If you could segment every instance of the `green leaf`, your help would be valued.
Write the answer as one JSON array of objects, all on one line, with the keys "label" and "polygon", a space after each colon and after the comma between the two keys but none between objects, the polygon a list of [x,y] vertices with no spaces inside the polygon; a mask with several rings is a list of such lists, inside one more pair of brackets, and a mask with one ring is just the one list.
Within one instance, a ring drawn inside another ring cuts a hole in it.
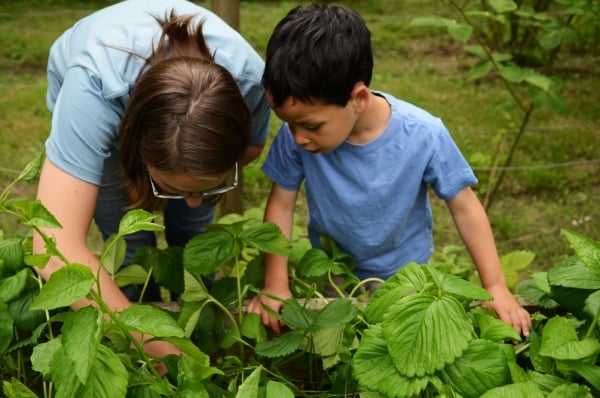
[{"label": "green leaf", "polygon": [[333,265],[333,262],[323,250],[316,248],[311,248],[305,253],[300,262],[298,270],[299,275],[305,277],[317,277],[322,276],[332,269]]},{"label": "green leaf", "polygon": [[317,313],[305,307],[300,306],[298,302],[294,299],[287,299],[284,303],[281,309],[281,319],[286,325],[293,329],[300,329],[307,331],[314,323],[317,317]]},{"label": "green leaf", "polygon": [[37,395],[25,385],[18,380],[13,377],[10,381],[5,380],[1,383],[3,383],[3,390],[6,398],[38,398],[38,395]]},{"label": "green leaf", "polygon": [[518,4],[511,0],[488,0],[490,6],[494,11],[495,12],[500,14],[505,13],[507,13],[518,10]]},{"label": "green leaf", "polygon": [[538,305],[543,308],[552,309],[557,307],[558,303],[549,296],[549,286],[546,292],[536,281],[543,276],[546,280],[545,285],[548,286],[546,272],[543,273],[537,273],[532,275],[532,279],[527,279],[520,282],[516,288],[516,293],[529,303]]},{"label": "green leaf", "polygon": [[550,286],[560,286],[579,289],[586,289],[595,290],[600,289],[600,270],[591,269],[578,257],[570,257],[553,266],[548,272],[548,282]]},{"label": "green leaf", "polygon": [[528,251],[514,251],[500,257],[500,261],[501,267],[506,279],[507,286],[512,287],[517,285],[520,280],[520,274],[518,272],[528,268],[535,258],[535,253]]},{"label": "green leaf", "polygon": [[5,202],[6,207],[20,214],[22,218],[22,223],[27,226],[31,226],[49,228],[62,228],[60,224],[56,219],[43,205],[39,200],[34,201],[19,199],[10,199]]},{"label": "green leaf", "polygon": [[242,245],[234,239],[230,233],[225,231],[211,231],[196,236],[189,241],[185,247],[184,252],[183,261],[185,269],[192,273],[197,273],[201,275],[207,275],[213,272],[222,264],[240,254],[242,250]]},{"label": "green leaf", "polygon": [[436,297],[427,293],[422,293],[409,296],[396,303],[384,317],[383,330],[390,354],[398,371],[407,376],[422,376],[436,372],[455,360],[468,346],[473,334],[473,328],[461,304],[454,298],[450,296]]},{"label": "green leaf", "polygon": [[552,80],[549,78],[530,69],[526,69],[524,72],[523,80],[530,85],[538,88],[545,92],[549,92],[552,85]]},{"label": "green leaf", "polygon": [[247,227],[240,232],[239,237],[243,242],[265,253],[271,253],[286,256],[289,254],[289,242],[276,224],[268,222]]},{"label": "green leaf", "polygon": [[545,394],[532,382],[525,382],[523,383],[516,383],[494,388],[484,393],[480,398],[521,398],[525,397],[530,398],[544,398]]},{"label": "green leaf", "polygon": [[410,293],[419,292],[425,289],[428,279],[423,266],[415,263],[411,263],[402,268],[375,291],[370,302],[367,307],[365,314],[370,323],[375,323],[382,322],[385,314],[391,307],[395,303],[403,297]]},{"label": "green leaf", "polygon": [[266,340],[267,334],[265,328],[262,324],[261,315],[254,313],[249,313],[244,316],[240,330],[241,333],[244,337],[255,340],[258,342]]},{"label": "green leaf", "polygon": [[294,394],[286,385],[282,383],[277,381],[269,380],[266,384],[266,398],[294,398]]},{"label": "green leaf", "polygon": [[292,330],[272,339],[273,340],[258,342],[256,345],[255,350],[257,354],[269,358],[282,357],[291,354],[299,349],[304,340],[304,336],[305,334],[303,330]]},{"label": "green leaf", "polygon": [[560,231],[567,239],[577,255],[585,265],[585,266],[594,271],[600,273],[600,242],[592,240],[592,239],[580,233],[564,229]]},{"label": "green leaf", "polygon": [[304,351],[318,355],[322,357],[325,357],[333,355],[337,353],[338,348],[342,343],[344,335],[344,325],[320,329],[310,335],[310,342],[304,347]]},{"label": "green leaf", "polygon": [[565,397],[574,398],[593,398],[588,387],[584,385],[580,385],[572,383],[570,384],[564,384],[559,386],[551,392],[548,396],[548,398],[561,398]]},{"label": "green leaf", "polygon": [[23,291],[25,290],[26,286],[27,279],[31,272],[29,269],[25,268],[13,275],[4,279],[0,283],[0,301],[8,303],[20,296]]},{"label": "green leaf", "polygon": [[447,30],[450,36],[456,40],[462,43],[466,43],[472,35],[473,29],[471,25],[459,23],[453,23],[448,25],[447,26]]},{"label": "green leaf", "polygon": [[8,309],[13,321],[17,328],[23,331],[33,331],[41,325],[45,324],[46,317],[45,315],[45,311],[39,310],[32,311],[29,308],[32,302],[37,296],[39,292],[32,289],[30,289],[16,299],[8,303]]},{"label": "green leaf", "polygon": [[96,355],[93,359],[93,364],[87,384],[83,384],[78,381],[73,364],[64,353],[62,349],[58,350],[54,356],[50,364],[52,377],[52,381],[56,384],[57,397],[98,398],[104,398],[125,397],[127,389],[128,374],[124,366],[115,353],[105,346],[100,344]]},{"label": "green leaf", "polygon": [[4,271],[8,273],[12,273],[17,271],[21,268],[23,268],[24,254],[22,246],[23,239],[17,238],[11,238],[9,239],[0,239],[0,271]]},{"label": "green leaf", "polygon": [[[568,368],[578,374],[591,384],[596,390],[600,390],[600,367],[597,365],[591,364],[584,361],[564,361],[563,363],[568,366]],[[572,395],[567,395],[570,397]]]},{"label": "green leaf", "polygon": [[125,260],[127,246],[125,239],[121,235],[113,234],[105,241],[102,256],[102,266],[108,271],[111,276],[114,276]]},{"label": "green leaf", "polygon": [[157,307],[147,304],[133,304],[124,310],[119,316],[119,320],[131,330],[155,337],[184,337],[184,332],[172,316],[165,311]]},{"label": "green leaf", "polygon": [[260,378],[262,368],[263,367],[259,366],[247,377],[239,388],[235,398],[258,398],[258,393]]},{"label": "green leaf", "polygon": [[481,313],[474,313],[473,315],[480,330],[480,338],[495,341],[505,341],[503,340],[521,341],[521,338],[511,325],[489,315]]},{"label": "green leaf", "polygon": [[43,374],[44,375],[48,375],[50,372],[50,364],[55,354],[60,350],[62,351],[62,346],[61,337],[59,337],[37,345],[33,348],[33,352],[31,357],[32,369]]},{"label": "green leaf", "polygon": [[486,301],[493,300],[493,298],[486,290],[481,287],[454,275],[442,272],[431,266],[426,266],[427,271],[429,272],[433,280],[441,291],[471,300],[477,300]]},{"label": "green leaf", "polygon": [[324,307],[318,313],[311,329],[315,330],[328,328],[349,323],[356,317],[357,310],[350,299],[343,299],[339,298],[331,301]]},{"label": "green leaf", "polygon": [[519,83],[523,81],[524,77],[524,73],[523,69],[518,66],[514,64],[509,64],[507,65],[500,65],[499,70],[500,76],[506,80],[513,83]]},{"label": "green leaf", "polygon": [[35,310],[35,309],[48,310],[69,306],[79,300],[85,298],[92,288],[95,278],[91,270],[86,266],[79,264],[69,264],[52,273],[47,282],[43,287],[38,296],[31,305],[30,309]]},{"label": "green leaf", "polygon": [[397,371],[389,354],[383,334],[381,324],[371,325],[367,330],[365,330],[357,350],[352,359],[352,368],[354,377],[357,379],[361,387],[371,391],[376,391],[387,397],[411,397],[416,396],[426,388],[429,383],[440,386],[442,384],[437,377],[427,375],[423,377],[406,377]]},{"label": "green leaf", "polygon": [[509,373],[507,365],[507,359],[500,345],[486,340],[472,340],[468,347],[456,361],[450,364],[440,372],[441,377],[446,383],[451,385],[456,392],[465,397],[480,397],[485,391],[510,383]]},{"label": "green leaf", "polygon": [[0,353],[4,353],[10,345],[13,340],[14,334],[13,327],[14,323],[8,310],[6,304],[0,301]]},{"label": "green leaf", "polygon": [[470,70],[468,75],[467,80],[472,81],[481,78],[489,73],[493,68],[493,63],[488,60],[482,60],[474,65]]},{"label": "green leaf", "polygon": [[80,383],[87,384],[101,340],[103,336],[103,316],[101,312],[94,307],[88,306],[76,311],[72,311],[68,312],[62,328],[62,344],[66,355],[73,363],[75,373]]},{"label": "green leaf", "polygon": [[579,342],[575,327],[568,319],[558,316],[548,320],[543,330],[540,354],[549,357],[559,360],[577,360],[592,357],[600,352],[600,343],[597,339],[587,338],[580,341]]},{"label": "green leaf", "polygon": [[42,151],[33,159],[29,162],[21,172],[15,181],[16,182],[25,182],[33,180],[38,178],[43,162],[45,158],[45,153]]},{"label": "green leaf", "polygon": [[121,287],[133,284],[134,285],[142,285],[146,280],[148,276],[148,272],[140,265],[136,264],[130,264],[125,267],[121,268],[115,275],[114,280],[117,285]]},{"label": "green leaf", "polygon": [[160,231],[164,230],[164,226],[153,222],[156,217],[153,213],[140,209],[136,209],[127,212],[120,221],[118,235],[127,235],[142,231]]}]

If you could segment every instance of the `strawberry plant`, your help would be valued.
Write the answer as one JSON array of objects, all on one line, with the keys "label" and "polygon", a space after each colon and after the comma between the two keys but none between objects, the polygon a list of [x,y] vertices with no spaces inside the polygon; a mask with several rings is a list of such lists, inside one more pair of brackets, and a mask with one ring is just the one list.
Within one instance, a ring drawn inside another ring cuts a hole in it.
[{"label": "strawberry plant", "polygon": [[[8,237],[0,233],[0,358],[4,394],[8,397],[268,397],[360,396],[365,397],[495,397],[518,396],[553,397],[591,397],[600,394],[598,322],[600,315],[600,243],[573,231],[562,231],[576,253],[548,271],[535,273],[517,285],[517,292],[540,310],[533,311],[533,330],[524,339],[481,303],[492,298],[475,280],[471,266],[461,258],[459,247],[450,247],[435,256],[431,265],[410,263],[386,281],[359,281],[351,274],[355,261],[324,236],[322,249],[310,248],[305,238],[285,239],[276,225],[260,221],[263,212],[254,208],[243,215],[228,215],[180,249],[142,248],[129,265],[123,266],[125,235],[141,230],[161,231],[153,214],[139,210],[126,213],[118,232],[107,240],[99,259],[117,283],[147,285],[150,279],[178,294],[177,302],[170,305],[137,303],[119,313],[110,309],[103,300],[98,276],[85,266],[69,262],[40,228],[61,227],[40,202],[8,197],[13,184],[35,180],[42,158],[38,157],[0,195],[0,212],[14,217],[44,237],[47,252],[33,255],[30,237]],[[263,253],[286,255],[290,258],[290,286],[296,298],[285,300],[279,317],[286,326],[281,336],[270,336],[256,314],[245,314],[246,300],[261,290]],[[517,252],[502,256],[503,269],[514,285],[520,271],[533,260],[533,253]],[[158,339],[179,346],[184,355],[153,359],[144,350],[144,344]],[[43,267],[51,255],[61,258],[66,264],[46,281],[39,278],[32,267]],[[85,297],[94,304],[74,311],[69,306]],[[373,294],[362,288],[370,282],[383,283]],[[169,372],[161,378],[154,366],[163,363]],[[328,284],[335,297],[325,295]],[[139,341],[134,335],[150,336]]]}]

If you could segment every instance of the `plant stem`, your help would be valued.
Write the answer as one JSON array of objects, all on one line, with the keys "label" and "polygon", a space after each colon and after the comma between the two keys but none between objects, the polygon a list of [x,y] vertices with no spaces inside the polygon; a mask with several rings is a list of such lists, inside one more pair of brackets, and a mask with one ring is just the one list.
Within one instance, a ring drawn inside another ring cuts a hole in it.
[{"label": "plant stem", "polygon": [[383,279],[372,277],[374,278],[368,278],[361,281],[352,289],[350,293],[350,297],[353,297],[356,291],[361,287],[371,282],[377,282],[383,284],[385,281]]}]

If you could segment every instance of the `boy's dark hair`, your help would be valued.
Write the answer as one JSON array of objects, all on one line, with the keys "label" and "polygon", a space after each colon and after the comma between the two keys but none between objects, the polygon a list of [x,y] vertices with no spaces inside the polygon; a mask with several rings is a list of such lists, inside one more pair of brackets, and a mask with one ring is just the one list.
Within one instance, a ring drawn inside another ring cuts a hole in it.
[{"label": "boy's dark hair", "polygon": [[330,104],[345,106],[349,100],[355,84],[361,82],[368,86],[372,77],[373,58],[369,31],[363,18],[355,11],[345,6],[330,4],[322,5],[298,6],[291,10],[277,25],[268,42],[266,54],[266,63],[262,83],[270,91],[275,106],[279,106],[290,96],[302,101],[318,100]]}]

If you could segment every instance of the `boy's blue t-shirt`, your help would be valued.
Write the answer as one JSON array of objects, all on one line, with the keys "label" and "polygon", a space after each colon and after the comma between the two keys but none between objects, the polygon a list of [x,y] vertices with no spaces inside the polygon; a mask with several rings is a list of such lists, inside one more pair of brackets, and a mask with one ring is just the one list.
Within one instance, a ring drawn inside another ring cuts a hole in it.
[{"label": "boy's blue t-shirt", "polygon": [[296,144],[287,124],[283,124],[275,138],[262,169],[275,183],[287,190],[298,190],[304,180],[309,212],[308,232],[312,245],[319,248],[319,237],[328,234],[347,253],[355,258],[357,265],[354,273],[361,279],[376,277],[386,279],[403,266],[412,261],[426,264],[433,252],[432,216],[428,195],[429,186],[443,200],[451,199],[464,188],[477,183],[476,177],[440,119],[415,106],[383,93],[375,93],[383,96],[391,106],[391,118],[385,131],[374,141],[359,146],[346,142],[330,153],[311,154]]},{"label": "boy's blue t-shirt", "polygon": [[113,183],[119,179],[117,142],[120,121],[129,100],[129,94],[142,71],[147,67],[145,61],[151,54],[162,32],[156,17],[166,18],[173,9],[176,15],[195,14],[194,23],[203,22],[203,34],[216,63],[226,68],[233,76],[252,113],[251,144],[264,144],[268,132],[270,111],[261,82],[264,63],[260,56],[241,35],[210,11],[185,0],[126,0],[95,12],[80,20],[56,40],[50,50],[47,69],[48,85],[46,103],[52,114],[51,132],[46,142],[46,154],[55,165],[64,171],[82,180],[98,185]]}]

